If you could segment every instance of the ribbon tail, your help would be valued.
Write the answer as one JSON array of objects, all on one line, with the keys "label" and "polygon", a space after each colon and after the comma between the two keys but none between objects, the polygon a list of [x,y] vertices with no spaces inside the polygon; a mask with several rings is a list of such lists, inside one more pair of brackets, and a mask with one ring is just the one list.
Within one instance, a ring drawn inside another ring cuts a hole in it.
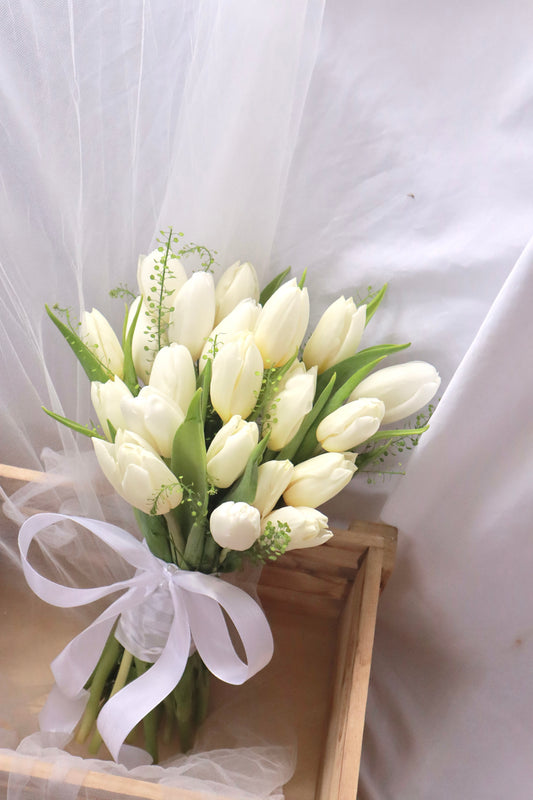
[{"label": "ribbon tail", "polygon": [[[183,674],[188,658],[191,638],[186,609],[181,592],[177,587],[171,586],[170,591],[173,601],[174,615],[167,642],[159,658],[144,674],[133,681],[108,700],[98,716],[97,727],[110,753],[116,761],[125,764],[149,764],[152,760],[147,752],[123,744],[130,731],[174,689]],[[144,761],[138,761],[142,753]]]},{"label": "ribbon tail", "polygon": [[[183,578],[183,583],[191,592],[185,595],[192,637],[200,656],[211,673],[225,682],[237,685],[242,684],[266,666],[272,658],[274,646],[271,630],[265,615],[256,601],[243,591],[218,579],[214,581],[211,576],[204,576],[197,572]],[[236,652],[221,608],[225,611],[232,622],[241,640],[246,655],[247,663],[243,662]]]},{"label": "ribbon tail", "polygon": [[65,696],[75,698],[83,688],[93,671],[100,657],[102,650],[116,620],[121,612],[138,605],[146,595],[146,588],[138,578],[138,586],[133,586],[121,597],[116,600],[95,620],[85,629],[67,644],[63,650],[54,660],[51,665],[52,672],[58,685]]},{"label": "ribbon tail", "polygon": [[89,693],[83,689],[76,697],[67,697],[56,684],[52,689],[42,710],[39,715],[39,723],[41,731],[45,733],[62,733],[71,735],[75,729],[83,713],[89,697]]}]

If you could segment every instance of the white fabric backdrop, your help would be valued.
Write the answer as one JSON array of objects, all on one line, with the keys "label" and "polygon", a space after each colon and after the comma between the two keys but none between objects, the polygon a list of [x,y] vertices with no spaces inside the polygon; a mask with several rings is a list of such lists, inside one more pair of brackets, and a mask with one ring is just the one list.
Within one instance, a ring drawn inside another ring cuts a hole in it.
[{"label": "white fabric backdrop", "polygon": [[[2,86],[0,216],[2,374],[11,378],[2,388],[2,460],[36,467],[42,444],[59,445],[58,430],[35,413],[41,401],[83,420],[88,415],[87,387],[68,360],[50,358],[59,345],[50,325],[40,326],[43,301],[99,306],[108,316],[121,316],[101,288],[133,277],[137,252],[149,249],[157,225],[177,224],[192,238],[218,248],[223,266],[236,257],[253,259],[264,278],[290,263],[297,273],[307,266],[316,316],[338,293],[390,281],[389,297],[368,332],[367,342],[413,341],[410,356],[435,362],[449,386],[405,478],[355,484],[328,509],[337,518],[382,516],[401,528],[398,566],[383,600],[378,630],[360,792],[365,800],[531,798],[531,600],[531,424],[527,408],[531,390],[532,250],[517,260],[533,231],[533,71],[530,61],[531,4],[525,0],[457,3],[328,0],[319,37],[322,3],[293,0],[289,3],[136,1],[131,3],[15,0],[1,3],[0,82]],[[42,352],[49,355],[49,374],[41,366]],[[76,448],[68,434],[62,434],[63,447]]]}]

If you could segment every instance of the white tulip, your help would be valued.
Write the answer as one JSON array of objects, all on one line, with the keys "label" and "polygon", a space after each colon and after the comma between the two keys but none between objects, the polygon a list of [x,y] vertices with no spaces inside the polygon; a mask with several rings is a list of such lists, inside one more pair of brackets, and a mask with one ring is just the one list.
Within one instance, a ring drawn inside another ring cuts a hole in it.
[{"label": "white tulip", "polygon": [[202,372],[207,359],[215,354],[223,345],[229,335],[243,331],[253,331],[260,312],[260,307],[254,299],[249,298],[243,300],[212,330],[200,356],[199,363],[199,371]]},{"label": "white tulip", "polygon": [[324,449],[328,451],[339,452],[350,450],[365,441],[377,431],[385,414],[385,404],[377,398],[362,398],[347,403],[326,416],[319,424],[316,431],[316,438]]},{"label": "white tulip", "polygon": [[114,444],[96,438],[92,439],[97,459],[104,474],[117,493],[130,504],[148,514],[165,514],[181,502],[183,493],[181,487],[173,474],[149,444],[140,437],[128,431],[118,430]]},{"label": "white tulip", "polygon": [[260,313],[254,333],[255,339],[263,358],[265,366],[269,368],[283,365],[293,356],[300,346],[307,328],[309,317],[309,301],[307,289],[299,289],[295,278],[280,287],[268,300]]},{"label": "white tulip", "polygon": [[336,495],[348,484],[356,470],[355,462],[356,454],[352,453],[324,453],[300,463],[295,467],[289,484],[283,495],[286,505],[316,507],[326,502]]},{"label": "white tulip", "polygon": [[255,344],[253,335],[249,332],[240,332],[227,337],[225,344],[218,352],[213,360],[210,394],[212,405],[223,421],[227,422],[233,415],[238,414],[245,420],[252,411],[257,401],[262,382],[263,372],[263,363],[260,352]]},{"label": "white tulip", "polygon": [[276,529],[278,522],[288,526],[290,539],[286,551],[317,546],[322,544],[332,537],[333,533],[328,528],[328,520],[326,516],[312,507],[300,507],[286,506],[274,511],[262,520],[262,532],[264,532],[267,525],[271,522]]},{"label": "white tulip", "polygon": [[385,412],[382,423],[387,424],[407,417],[423,408],[435,396],[441,381],[436,368],[427,362],[413,361],[387,367],[377,371],[363,380],[350,395],[350,400],[355,400],[364,397],[373,397],[378,398],[385,404]]},{"label": "white tulip", "polygon": [[244,551],[251,547],[261,534],[260,516],[258,510],[247,503],[228,501],[216,507],[213,511],[210,518],[210,528],[211,534],[216,543],[223,548],[227,548],[238,551]]},{"label": "white tulip", "polygon": [[256,494],[253,504],[259,511],[262,517],[268,515],[272,510],[289,484],[294,468],[293,464],[288,460],[273,460],[261,464],[258,469],[258,478]]},{"label": "white tulip", "polygon": [[268,447],[273,450],[280,450],[296,435],[305,415],[311,411],[316,390],[317,370],[315,366],[307,372],[302,362],[295,362],[281,382],[272,404],[267,411],[267,416],[263,428],[263,432],[270,431]]},{"label": "white tulip", "polygon": [[123,397],[121,401],[121,409],[127,429],[139,435],[149,443],[157,453],[167,458],[171,456],[173,440],[177,429],[183,422],[185,415],[179,406],[152,386],[144,386],[137,396]]},{"label": "white tulip", "polygon": [[366,322],[366,304],[357,308],[352,298],[346,299],[342,295],[325,310],[304,349],[303,359],[307,367],[317,365],[319,374],[335,364],[354,355],[357,350],[363,334]]},{"label": "white tulip", "polygon": [[108,424],[108,420],[115,429],[123,428],[127,427],[120,406],[121,402],[124,397],[132,397],[131,392],[119,377],[115,376],[114,380],[110,380],[104,383],[96,382],[91,382],[91,399],[103,431],[107,438],[111,440],[111,435]]},{"label": "white tulip", "polygon": [[119,340],[107,319],[98,310],[93,308],[91,312],[82,312],[80,326],[80,338],[95,354],[98,359],[116,375],[123,378],[124,358],[123,351]]},{"label": "white tulip", "polygon": [[217,325],[224,318],[244,299],[251,298],[255,301],[259,301],[259,285],[256,271],[250,263],[237,261],[222,274],[217,284],[215,293],[216,305],[216,316],[215,321]]},{"label": "white tulip", "polygon": [[133,302],[129,309],[127,321],[127,333],[130,328],[139,306],[141,307],[134,331],[132,343],[132,357],[135,370],[137,375],[144,383],[148,383],[150,374],[154,360],[155,353],[157,349],[156,329],[151,320],[153,319],[143,300],[142,296],[138,296]]},{"label": "white tulip", "polygon": [[173,302],[174,309],[170,314],[170,321],[168,331],[169,341],[185,345],[190,351],[194,361],[198,360],[207,339],[213,327],[215,315],[215,289],[212,275],[206,272],[195,272],[178,292]]},{"label": "white tulip", "polygon": [[196,376],[192,357],[187,347],[176,343],[172,343],[164,347],[156,354],[150,374],[149,385],[169,398],[186,413],[196,389]]},{"label": "white tulip", "polygon": [[227,488],[243,473],[250,455],[258,440],[258,428],[255,422],[246,422],[238,415],[234,415],[217,433],[213,439],[207,451],[207,474],[212,483],[219,488]]},{"label": "white tulip", "polygon": [[[163,261],[165,252],[159,249],[155,249],[148,255],[140,255],[138,260],[137,279],[139,290],[148,304],[153,301],[159,306],[161,287],[161,276],[163,272]],[[164,287],[163,306],[169,308],[172,304],[171,299],[187,280],[187,276],[184,268],[178,258],[174,257],[169,253],[164,279]]]}]

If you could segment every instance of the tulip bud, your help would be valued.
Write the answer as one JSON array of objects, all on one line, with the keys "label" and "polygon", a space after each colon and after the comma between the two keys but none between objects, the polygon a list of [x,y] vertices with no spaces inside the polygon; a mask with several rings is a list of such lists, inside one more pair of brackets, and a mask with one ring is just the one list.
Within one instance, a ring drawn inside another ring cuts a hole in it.
[{"label": "tulip bud", "polygon": [[307,367],[317,365],[319,374],[335,364],[354,355],[359,345],[366,323],[366,304],[357,308],[352,298],[345,299],[342,295],[326,309],[306,345],[303,354],[303,359]]},{"label": "tulip bud", "polygon": [[128,431],[118,430],[114,445],[97,438],[92,439],[97,459],[104,474],[117,493],[130,504],[148,514],[165,514],[181,502],[183,493],[181,487],[173,474],[163,461],[144,439]]},{"label": "tulip bud", "polygon": [[316,388],[317,370],[315,366],[306,373],[305,366],[300,362],[295,362],[281,382],[272,404],[267,411],[263,432],[271,431],[268,446],[271,450],[281,450],[296,434],[305,416],[312,408]]},{"label": "tulip bud", "polygon": [[123,397],[121,401],[121,409],[127,429],[139,435],[149,443],[157,453],[167,458],[171,456],[173,440],[177,429],[182,423],[184,419],[184,413],[173,401],[151,386],[144,386],[137,396]]},{"label": "tulip bud", "polygon": [[253,331],[261,309],[254,299],[249,298],[243,300],[212,330],[200,356],[199,363],[199,371],[202,372],[208,357],[213,357],[216,353],[223,345],[229,335],[235,333],[243,331]]},{"label": "tulip bud", "polygon": [[152,317],[141,296],[139,296],[133,302],[128,312],[126,327],[128,333],[139,306],[141,303],[141,309],[136,324],[132,342],[132,357],[137,376],[145,383],[148,383],[154,359],[155,352],[157,348],[156,333],[151,322]]},{"label": "tulip bud", "polygon": [[290,530],[290,540],[286,549],[291,550],[317,546],[322,544],[332,537],[333,533],[328,528],[328,520],[326,516],[312,507],[301,507],[285,506],[274,511],[262,520],[262,533],[270,522],[277,528],[278,522],[288,526]]},{"label": "tulip bud", "polygon": [[356,453],[325,453],[296,465],[289,484],[283,495],[284,500],[288,505],[316,507],[326,502],[336,495],[348,484],[357,468],[355,464]]},{"label": "tulip bud", "polygon": [[375,398],[362,398],[347,403],[326,416],[320,423],[316,431],[316,438],[324,449],[328,451],[339,452],[350,450],[365,441],[378,430],[385,412],[385,406],[383,402]]},{"label": "tulip bud", "polygon": [[91,397],[93,405],[106,438],[111,439],[111,435],[108,424],[108,420],[115,429],[126,428],[124,417],[121,410],[120,403],[124,397],[132,397],[131,392],[119,377],[115,376],[114,380],[110,380],[104,383],[96,382],[91,382]]},{"label": "tulip bud", "polygon": [[210,530],[213,538],[217,544],[223,548],[227,548],[238,551],[244,551],[251,547],[261,534],[260,515],[257,509],[247,503],[230,501],[221,504],[214,509],[210,518]]},{"label": "tulip bud", "polygon": [[273,460],[261,464],[258,469],[258,477],[256,494],[253,504],[259,511],[262,517],[268,515],[272,510],[289,484],[294,468],[292,463],[288,460]]},{"label": "tulip bud", "polygon": [[209,446],[206,457],[207,461],[207,474],[212,483],[219,488],[227,488],[243,473],[250,455],[258,440],[258,426],[253,422],[246,422],[238,415],[234,415],[217,433]]},{"label": "tulip bud", "polygon": [[215,296],[214,284],[212,275],[206,272],[195,272],[178,292],[174,300],[174,310],[170,312],[170,320],[168,332],[169,341],[185,345],[190,351],[194,361],[198,360],[207,339],[213,327],[215,312]]},{"label": "tulip bud", "polygon": [[124,357],[121,345],[118,338],[107,320],[98,310],[93,308],[92,312],[83,312],[81,318],[80,337],[87,346],[94,352],[98,359],[116,375],[123,378]]},{"label": "tulip bud", "polygon": [[216,303],[216,312],[215,323],[217,324],[231,312],[243,299],[250,298],[258,302],[260,293],[256,271],[250,263],[237,261],[223,273],[217,284],[215,293]]},{"label": "tulip bud", "polygon": [[213,359],[212,376],[210,388],[210,394],[212,405],[223,421],[227,422],[233,415],[238,414],[245,420],[252,411],[257,401],[262,382],[263,372],[263,364],[260,352],[255,344],[253,335],[248,332],[240,332],[227,337],[226,342]]},{"label": "tulip bud", "polygon": [[377,371],[363,380],[350,395],[350,400],[354,400],[364,397],[372,397],[380,399],[385,404],[385,412],[382,423],[387,424],[407,417],[423,408],[435,396],[441,381],[437,371],[431,364],[420,361],[413,361],[387,367]]},{"label": "tulip bud", "polygon": [[307,289],[300,289],[295,278],[280,287],[268,300],[260,313],[254,333],[255,340],[262,355],[265,366],[269,368],[283,365],[293,356],[300,346],[307,328],[309,317],[309,301]]},{"label": "tulip bud", "polygon": [[[155,248],[149,255],[140,255],[138,261],[137,278],[139,289],[147,304],[151,302],[160,304],[161,278],[163,271],[164,251]],[[164,305],[171,306],[170,298],[183,286],[187,279],[185,270],[179,259],[169,252],[164,278]]]},{"label": "tulip bud", "polygon": [[196,388],[196,378],[193,360],[189,350],[183,345],[172,343],[168,346],[164,347],[156,354],[150,374],[149,385],[157,390],[162,394],[169,398],[185,412],[188,408]]}]

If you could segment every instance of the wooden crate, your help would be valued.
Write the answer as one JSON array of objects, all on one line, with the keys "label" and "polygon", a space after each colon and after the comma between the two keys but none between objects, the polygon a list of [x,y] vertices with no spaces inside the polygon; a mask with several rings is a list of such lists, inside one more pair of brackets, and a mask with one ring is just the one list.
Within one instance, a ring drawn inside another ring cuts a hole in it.
[{"label": "wooden crate", "polygon": [[[356,800],[364,721],[378,599],[393,567],[396,544],[396,529],[380,523],[356,522],[347,530],[337,530],[334,537],[321,547],[291,552],[263,570],[259,588],[261,600],[272,627],[276,650],[271,664],[245,686],[267,699],[264,704],[271,714],[286,717],[295,730],[298,743],[298,757],[295,775],[284,788],[288,800]],[[203,800],[203,794],[91,771],[80,779],[74,771],[65,776],[67,782],[82,782],[87,800],[102,798],[145,798],[149,800]],[[45,629],[52,658],[70,637],[62,628],[61,610],[47,607],[35,597],[34,631],[25,626],[24,636],[38,636],[38,630]],[[37,783],[50,777],[53,766],[14,754],[0,755],[0,798],[4,797],[9,772],[31,774]],[[14,649],[10,668],[16,668],[17,633],[21,630],[13,619],[12,627],[5,635]],[[0,466],[0,475],[26,480],[33,478],[31,474]],[[244,687],[225,687],[226,699],[238,698]],[[51,633],[56,630],[58,642],[56,646]],[[25,647],[23,639],[17,645]]]}]

